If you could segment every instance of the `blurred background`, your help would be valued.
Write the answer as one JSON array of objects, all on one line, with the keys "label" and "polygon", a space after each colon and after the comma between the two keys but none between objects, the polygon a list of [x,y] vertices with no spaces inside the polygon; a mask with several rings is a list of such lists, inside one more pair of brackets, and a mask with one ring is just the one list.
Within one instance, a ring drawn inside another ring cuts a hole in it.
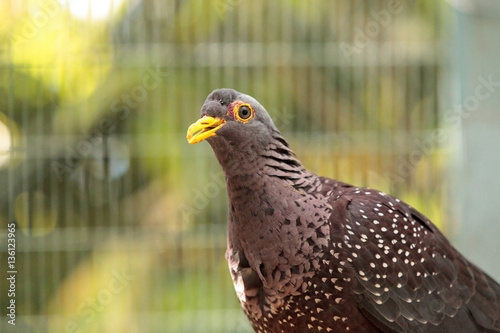
[{"label": "blurred background", "polygon": [[[187,127],[198,119],[201,105],[211,90],[226,86],[255,96],[267,109],[303,163],[310,171],[361,186],[370,186],[400,197],[430,217],[463,253],[494,277],[500,279],[498,207],[500,203],[500,112],[500,37],[500,5],[494,0],[419,1],[285,0],[175,0],[2,0],[0,10],[0,332],[252,332],[235,296],[224,257],[227,202],[223,175],[208,144],[189,145],[185,139]],[[7,323],[8,289],[7,224],[16,224],[16,327]]]}]

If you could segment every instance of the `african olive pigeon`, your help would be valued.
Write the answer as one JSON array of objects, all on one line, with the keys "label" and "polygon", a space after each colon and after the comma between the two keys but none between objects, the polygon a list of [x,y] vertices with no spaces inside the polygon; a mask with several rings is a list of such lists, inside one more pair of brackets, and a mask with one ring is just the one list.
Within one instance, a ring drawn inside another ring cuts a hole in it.
[{"label": "african olive pigeon", "polygon": [[304,168],[274,124],[266,110],[254,98],[231,89],[218,89],[209,95],[201,109],[201,118],[189,127],[187,135],[190,144],[208,140],[225,174],[229,204],[226,257],[236,292],[242,307],[256,332],[500,332],[500,285],[462,256],[424,215],[399,199],[373,189],[356,187],[342,182],[315,175]]}]

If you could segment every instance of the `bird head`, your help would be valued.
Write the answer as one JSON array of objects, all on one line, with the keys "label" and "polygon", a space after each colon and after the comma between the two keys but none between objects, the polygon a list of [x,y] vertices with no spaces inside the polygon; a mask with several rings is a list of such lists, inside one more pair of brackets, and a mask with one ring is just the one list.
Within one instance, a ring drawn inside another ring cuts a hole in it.
[{"label": "bird head", "polygon": [[260,146],[264,147],[268,144],[272,137],[273,132],[279,133],[269,115],[263,106],[254,98],[231,89],[218,89],[210,93],[201,109],[201,118],[190,126],[187,132],[187,139],[190,144],[194,144],[206,140],[213,146],[222,145],[235,149],[240,150],[250,146],[255,149]]}]

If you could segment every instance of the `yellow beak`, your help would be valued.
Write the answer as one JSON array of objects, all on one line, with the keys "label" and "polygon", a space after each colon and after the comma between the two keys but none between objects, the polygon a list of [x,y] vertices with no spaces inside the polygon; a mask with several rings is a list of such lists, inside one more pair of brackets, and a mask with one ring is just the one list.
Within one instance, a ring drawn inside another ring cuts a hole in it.
[{"label": "yellow beak", "polygon": [[224,119],[215,118],[208,116],[204,116],[190,126],[187,131],[187,139],[190,144],[194,144],[202,141],[209,137],[217,135],[214,133],[226,123]]}]

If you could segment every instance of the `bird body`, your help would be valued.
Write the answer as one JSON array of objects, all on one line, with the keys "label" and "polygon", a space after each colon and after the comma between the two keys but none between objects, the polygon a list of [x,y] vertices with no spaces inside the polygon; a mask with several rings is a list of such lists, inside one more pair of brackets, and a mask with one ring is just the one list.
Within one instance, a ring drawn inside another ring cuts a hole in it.
[{"label": "bird body", "polygon": [[202,118],[188,129],[188,142],[195,143],[206,139],[210,143],[225,174],[229,199],[227,259],[235,290],[242,307],[257,332],[500,332],[500,286],[483,272],[464,258],[426,217],[407,204],[394,197],[372,189],[360,188],[310,173],[301,164],[262,106],[253,98],[230,89],[219,89],[209,94],[201,111]]}]

